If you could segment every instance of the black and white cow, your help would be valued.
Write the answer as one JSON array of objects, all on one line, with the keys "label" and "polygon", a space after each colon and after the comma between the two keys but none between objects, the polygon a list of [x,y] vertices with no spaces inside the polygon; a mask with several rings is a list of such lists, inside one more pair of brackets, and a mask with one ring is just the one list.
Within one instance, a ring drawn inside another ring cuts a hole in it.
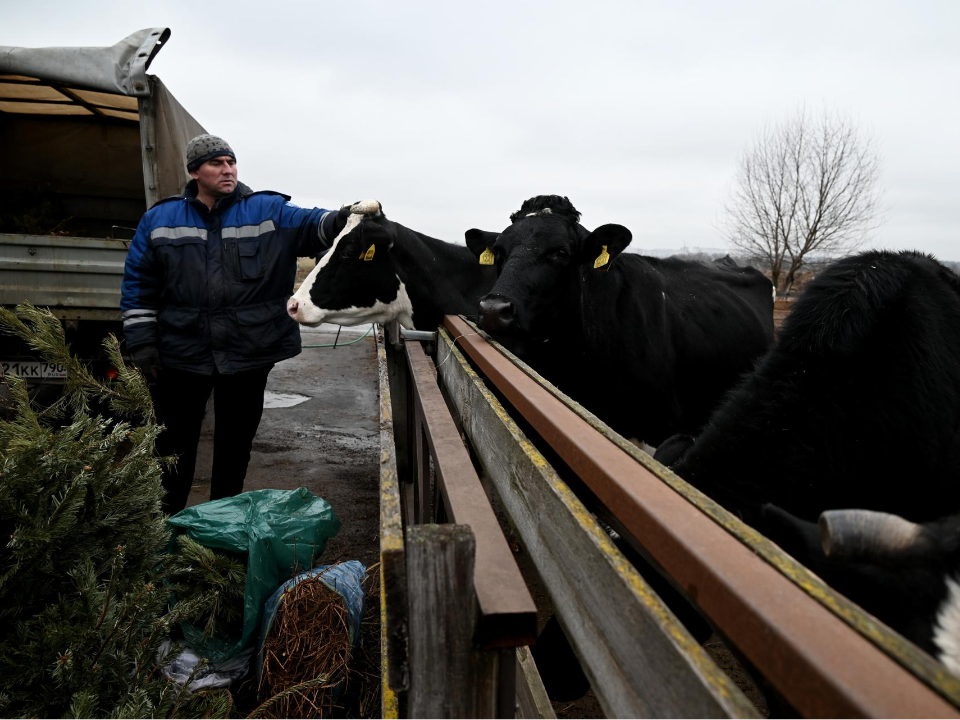
[{"label": "black and white cow", "polygon": [[773,506],[765,506],[762,521],[784,549],[836,589],[938,659],[954,674],[960,676],[960,513],[919,525],[896,515],[866,510],[832,510],[822,514],[818,524],[798,519]]},{"label": "black and white cow", "polygon": [[768,502],[804,520],[815,521],[823,510],[852,507],[895,513],[915,522],[930,521],[960,509],[960,278],[928,255],[910,252],[871,251],[835,261],[806,287],[783,326],[776,344],[739,386],[729,393],[698,437],[673,437],[658,448],[656,459],[754,525],[761,505]]},{"label": "black and white cow", "polygon": [[[490,248],[500,275],[491,292],[480,300],[479,324],[565,392],[622,434],[655,445],[676,432],[696,433],[722,396],[769,346],[773,336],[773,286],[760,272],[725,260],[710,264],[621,253],[631,240],[631,232],[620,225],[603,225],[591,233],[579,224],[580,214],[565,196],[539,196],[526,201]],[[468,237],[476,254],[489,249]]]},{"label": "black and white cow", "polygon": [[462,314],[475,317],[478,299],[487,292],[495,280],[496,268],[478,265],[476,258],[468,248],[428,237],[387,219],[377,201],[363,201],[352,206],[345,227],[287,304],[288,314],[299,323],[314,326],[324,322],[350,326],[374,322],[384,324],[395,320],[408,329],[435,330],[445,314]]}]

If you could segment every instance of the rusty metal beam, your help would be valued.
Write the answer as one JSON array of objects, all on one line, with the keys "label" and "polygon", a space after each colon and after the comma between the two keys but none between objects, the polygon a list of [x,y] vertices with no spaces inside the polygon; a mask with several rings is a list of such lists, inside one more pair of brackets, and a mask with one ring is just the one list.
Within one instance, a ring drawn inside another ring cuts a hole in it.
[{"label": "rusty metal beam", "polygon": [[513,647],[532,644],[536,637],[536,608],[519,570],[436,381],[435,368],[418,343],[406,343],[405,347],[411,373],[417,410],[422,415],[426,439],[433,459],[438,483],[441,487],[453,523],[470,526],[476,538],[476,560],[474,584],[480,611],[476,640],[482,648]]},{"label": "rusty metal beam", "polygon": [[713,622],[805,717],[960,717],[958,710],[748,549],[742,543],[594,429],[482,339],[474,329],[458,317],[448,316],[443,322],[461,348],[519,412]]}]

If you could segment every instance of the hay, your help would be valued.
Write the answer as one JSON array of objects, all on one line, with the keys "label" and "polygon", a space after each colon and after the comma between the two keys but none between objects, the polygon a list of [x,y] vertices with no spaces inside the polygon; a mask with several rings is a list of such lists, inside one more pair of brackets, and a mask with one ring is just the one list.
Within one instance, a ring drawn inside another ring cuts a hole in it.
[{"label": "hay", "polygon": [[269,634],[264,644],[264,656],[259,692],[261,698],[269,698],[250,716],[274,718],[316,718],[329,717],[334,707],[337,686],[348,681],[348,664],[351,653],[346,605],[343,598],[324,584],[319,575],[303,580],[286,592],[279,606]]},{"label": "hay", "polygon": [[342,699],[345,718],[380,718],[382,713],[381,700],[382,681],[380,619],[380,564],[376,563],[368,569],[363,584],[366,601],[365,611],[361,623],[360,641],[351,662],[351,689]]}]

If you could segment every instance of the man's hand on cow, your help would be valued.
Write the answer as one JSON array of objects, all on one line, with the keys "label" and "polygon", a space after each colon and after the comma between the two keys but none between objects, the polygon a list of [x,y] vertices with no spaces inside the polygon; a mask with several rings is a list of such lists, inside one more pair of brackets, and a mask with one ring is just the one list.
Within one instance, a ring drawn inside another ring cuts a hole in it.
[{"label": "man's hand on cow", "polygon": [[133,363],[141,372],[149,382],[155,382],[161,369],[161,364],[159,351],[157,346],[151,344],[138,347],[131,351],[131,356]]},{"label": "man's hand on cow", "polygon": [[372,217],[382,216],[382,206],[377,200],[366,200],[344,205],[336,212],[330,212],[324,215],[321,222],[320,235],[323,247],[329,247],[345,228],[349,219],[353,215]]},{"label": "man's hand on cow", "polygon": [[338,212],[335,220],[336,228],[338,234],[345,226],[348,219],[351,214],[367,215],[377,216],[382,212],[382,207],[378,200],[365,200],[355,202],[341,207]]},{"label": "man's hand on cow", "polygon": [[348,219],[351,213],[352,204],[343,205],[339,210],[334,221],[334,225],[337,235],[341,232],[346,225]]}]

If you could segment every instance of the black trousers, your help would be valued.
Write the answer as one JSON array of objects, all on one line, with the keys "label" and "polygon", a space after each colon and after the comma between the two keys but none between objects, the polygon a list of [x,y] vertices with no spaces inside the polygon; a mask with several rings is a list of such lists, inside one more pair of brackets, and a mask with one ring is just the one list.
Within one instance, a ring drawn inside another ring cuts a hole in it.
[{"label": "black trousers", "polygon": [[163,485],[166,493],[163,503],[163,510],[171,515],[185,508],[194,477],[201,426],[210,392],[214,392],[214,445],[210,500],[236,495],[242,492],[253,441],[262,415],[265,385],[272,365],[230,375],[219,374],[205,375],[165,367],[160,372],[152,393],[158,421],[167,427],[157,439],[157,451],[160,456],[177,455],[177,464],[163,472]]}]

